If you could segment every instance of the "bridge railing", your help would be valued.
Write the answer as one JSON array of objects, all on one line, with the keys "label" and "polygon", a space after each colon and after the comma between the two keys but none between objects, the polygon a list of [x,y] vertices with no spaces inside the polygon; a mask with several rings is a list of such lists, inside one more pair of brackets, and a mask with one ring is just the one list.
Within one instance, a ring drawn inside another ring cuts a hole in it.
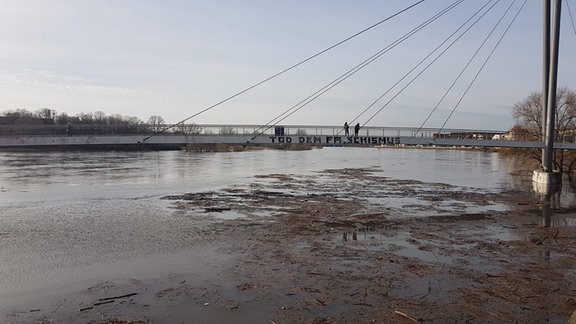
[{"label": "bridge railing", "polygon": [[106,125],[108,124],[10,124],[8,125],[0,125],[0,136],[45,136],[88,135],[101,135],[146,134],[151,133],[152,129],[149,125],[143,124],[128,125],[116,124]]},{"label": "bridge railing", "polygon": [[[0,136],[54,136],[97,135],[152,135],[156,134],[169,135],[232,135],[255,136],[345,136],[343,126],[309,125],[276,125],[272,126],[252,125],[206,124],[196,124],[192,123],[173,126],[166,124],[162,125],[142,124],[17,124],[0,125]],[[451,129],[444,129],[440,132],[438,128],[388,127],[366,126],[359,129],[359,136],[390,137],[452,138],[457,139],[493,139],[495,135],[505,134],[505,131],[497,130]],[[521,141],[538,141],[538,137],[527,134],[506,139]],[[576,142],[576,135],[564,136],[561,140],[565,142]],[[354,136],[354,128],[352,124],[349,130],[350,136]]]}]

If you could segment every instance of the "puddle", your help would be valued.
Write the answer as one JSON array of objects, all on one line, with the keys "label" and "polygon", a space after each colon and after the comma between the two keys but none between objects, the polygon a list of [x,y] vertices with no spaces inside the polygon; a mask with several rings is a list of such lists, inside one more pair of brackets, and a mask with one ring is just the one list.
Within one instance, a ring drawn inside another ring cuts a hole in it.
[{"label": "puddle", "polygon": [[277,216],[284,211],[279,207],[277,208],[267,208],[267,210],[258,210],[247,212],[239,212],[239,211],[226,208],[204,209],[199,209],[195,212],[203,215],[201,216],[208,216],[214,219],[223,220],[236,220],[243,219],[266,218],[271,218]]},{"label": "puddle", "polygon": [[227,220],[235,220],[239,219],[248,218],[246,215],[235,211],[229,210],[224,210],[226,211],[216,212],[207,212],[209,215],[216,219]]},{"label": "puddle", "polygon": [[443,255],[433,249],[427,250],[423,250],[420,241],[416,241],[411,239],[410,233],[406,232],[399,232],[392,235],[373,231],[367,231],[365,232],[344,232],[339,235],[335,235],[334,239],[344,243],[350,248],[377,251],[384,251],[391,252],[400,257],[416,258],[423,262],[448,264],[452,264],[454,260],[449,256]]},{"label": "puddle", "polygon": [[505,226],[488,226],[488,230],[484,234],[488,235],[492,240],[499,241],[527,241],[531,240],[530,235],[539,229],[544,227],[549,228],[572,227],[576,227],[576,214],[552,214],[547,218],[537,215],[529,215],[515,218],[510,220],[510,224]]},{"label": "puddle", "polygon": [[396,298],[414,298],[425,299],[431,301],[440,301],[444,300],[455,290],[467,287],[473,284],[473,280],[448,278],[444,276],[428,276],[430,277],[417,278],[407,281],[403,286],[392,293],[392,296]]},{"label": "puddle", "polygon": [[401,256],[412,258],[416,258],[423,262],[434,263],[436,262],[444,264],[452,264],[454,260],[449,256],[442,255],[437,252],[421,250],[418,246],[411,244],[405,241],[403,245],[401,243],[402,249],[395,252],[396,255]]},{"label": "puddle", "polygon": [[[457,265],[466,269],[481,271],[488,271],[495,268],[495,266],[482,257],[471,255],[469,253],[470,249],[476,248],[476,243],[472,242],[458,244],[440,243],[443,251],[440,250],[432,244],[439,244],[430,240],[420,239],[414,239],[408,231],[400,231],[392,233],[383,231],[346,231],[346,232],[333,233],[332,240],[345,245],[349,248],[360,250],[377,251],[392,253],[398,257],[413,258],[419,261],[433,264],[452,265]],[[487,233],[492,233],[495,241],[512,237],[509,230],[501,227],[491,227],[478,230],[480,235]]]},{"label": "puddle", "polygon": [[[566,226],[575,227],[576,225],[576,215],[572,214],[568,215],[556,214],[557,215],[552,215],[550,218],[550,227],[557,227]],[[544,218],[543,221],[544,223]]]},{"label": "puddle", "polygon": [[489,236],[492,241],[527,241],[529,238],[529,233],[533,231],[537,228],[536,224],[527,224],[523,226],[513,227],[489,226],[487,232]]},{"label": "puddle", "polygon": [[413,217],[427,217],[447,214],[478,213],[489,213],[502,212],[510,209],[504,204],[489,203],[485,204],[478,204],[471,202],[466,202],[455,200],[430,201],[417,197],[407,197],[395,198],[366,198],[373,205],[388,209],[392,211],[388,218],[391,219],[403,219]]}]

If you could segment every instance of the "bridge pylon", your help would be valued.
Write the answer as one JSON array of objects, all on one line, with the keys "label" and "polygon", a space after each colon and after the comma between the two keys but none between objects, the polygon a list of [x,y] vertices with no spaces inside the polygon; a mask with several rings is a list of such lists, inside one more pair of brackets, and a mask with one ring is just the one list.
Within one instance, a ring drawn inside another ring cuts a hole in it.
[{"label": "bridge pylon", "polygon": [[[556,102],[558,61],[559,53],[560,28],[561,10],[562,0],[554,0],[554,15],[551,48],[546,36],[544,38],[544,53],[551,49],[549,64],[547,66],[547,57],[544,57],[543,64],[543,80],[543,98],[547,99],[546,105],[544,105],[543,110],[546,117],[545,126],[545,145],[542,156],[542,170],[534,170],[533,175],[533,182],[544,185],[557,185],[561,184],[561,172],[554,170],[553,162],[555,126]],[[550,11],[549,8],[551,0],[544,0],[544,16],[548,15]],[[544,17],[544,34],[549,35],[550,28],[547,17]]]}]

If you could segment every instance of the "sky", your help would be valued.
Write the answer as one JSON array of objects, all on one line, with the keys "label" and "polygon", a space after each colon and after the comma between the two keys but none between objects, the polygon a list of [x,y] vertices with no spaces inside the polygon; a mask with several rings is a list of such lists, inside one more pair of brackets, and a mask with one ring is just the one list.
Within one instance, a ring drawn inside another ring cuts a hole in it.
[{"label": "sky", "polygon": [[[456,1],[427,0],[289,71],[213,108],[208,108],[232,96],[418,2],[414,0],[206,0],[109,0],[89,1],[67,0],[0,0],[0,111],[26,109],[32,111],[47,108],[70,115],[100,111],[110,115],[136,116],[146,122],[151,115],[161,116],[168,123],[176,123],[193,116],[187,121],[199,124],[239,124],[260,125],[275,122],[308,97],[379,51],[391,47],[383,55],[324,94],[278,122],[285,125],[342,125],[345,121],[370,126],[399,127],[433,127],[506,130],[513,126],[512,106],[542,88],[542,1],[528,0],[520,12],[523,1],[466,0],[396,46],[389,45]],[[571,18],[576,19],[576,0],[564,0],[562,15],[558,84],[576,91],[576,32]],[[492,9],[449,48],[441,47],[436,53],[445,52],[442,56],[428,55],[485,4]],[[495,46],[518,11],[517,18],[494,51]],[[503,14],[502,21],[487,40],[488,35]],[[407,77],[402,78],[422,60],[422,64]]]}]

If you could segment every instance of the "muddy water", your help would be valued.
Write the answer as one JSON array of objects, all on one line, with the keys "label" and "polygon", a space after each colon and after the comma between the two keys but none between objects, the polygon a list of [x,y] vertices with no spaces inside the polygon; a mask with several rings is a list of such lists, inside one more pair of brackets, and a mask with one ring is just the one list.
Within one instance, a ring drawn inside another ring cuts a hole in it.
[{"label": "muddy water", "polygon": [[[373,168],[385,177],[455,185],[488,192],[513,189],[530,190],[531,183],[510,176],[507,164],[501,161],[496,153],[454,150],[424,150],[345,148],[326,148],[321,150],[301,151],[279,151],[273,150],[227,153],[150,152],[68,152],[64,153],[36,152],[0,153],[0,315],[31,301],[55,296],[111,278],[150,278],[183,272],[216,275],[214,265],[226,261],[226,256],[217,254],[218,242],[202,242],[197,234],[207,224],[199,223],[191,229],[188,219],[160,196],[221,189],[232,185],[250,183],[255,175],[276,174],[309,174],[327,169],[358,168]],[[408,196],[399,203],[410,204]],[[562,195],[572,195],[567,189]],[[498,209],[506,206],[491,206]]]}]

